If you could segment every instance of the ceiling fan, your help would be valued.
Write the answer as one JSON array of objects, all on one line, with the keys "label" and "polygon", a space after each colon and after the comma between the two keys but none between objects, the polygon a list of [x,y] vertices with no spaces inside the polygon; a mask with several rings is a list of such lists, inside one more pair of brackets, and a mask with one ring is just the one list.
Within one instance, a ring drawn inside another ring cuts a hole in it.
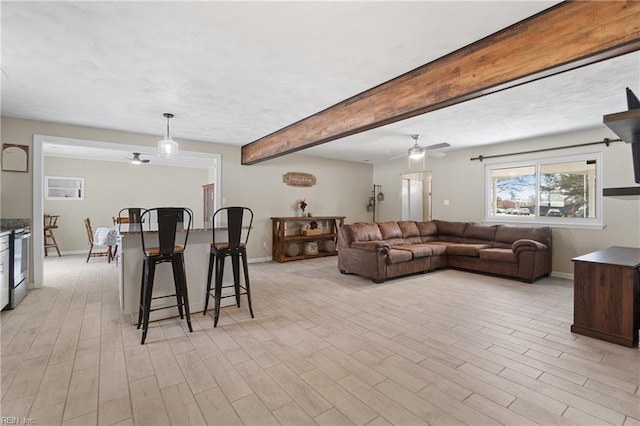
[{"label": "ceiling fan", "polygon": [[418,160],[422,159],[424,163],[425,156],[427,155],[438,158],[442,157],[447,154],[436,150],[438,150],[452,146],[447,142],[427,146],[423,147],[418,144],[419,134],[413,134],[409,136],[414,140],[414,145],[408,149],[407,153],[392,158],[391,160],[403,157],[406,155],[408,156],[409,168],[412,160]]},{"label": "ceiling fan", "polygon": [[133,152],[133,157],[129,159],[131,162],[131,163],[136,165],[149,163],[151,161],[148,159],[141,159],[140,156],[141,154],[137,152]]}]

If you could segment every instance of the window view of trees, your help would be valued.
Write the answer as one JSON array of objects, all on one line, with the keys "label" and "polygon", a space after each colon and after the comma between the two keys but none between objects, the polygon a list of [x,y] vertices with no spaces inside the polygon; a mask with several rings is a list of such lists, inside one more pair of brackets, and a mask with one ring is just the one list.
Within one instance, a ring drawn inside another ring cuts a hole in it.
[{"label": "window view of trees", "polygon": [[513,168],[493,169],[492,178],[494,189],[495,199],[493,211],[497,214],[522,215],[528,216],[535,213],[536,195],[536,173],[535,166],[526,166]]},{"label": "window view of trees", "polygon": [[491,183],[490,194],[490,216],[497,217],[515,216],[520,217],[524,216],[531,220],[539,217],[584,219],[595,218],[597,193],[596,186],[597,161],[593,157],[585,160],[567,161],[557,161],[549,160],[530,165],[512,167],[492,166],[488,168],[488,177]]}]

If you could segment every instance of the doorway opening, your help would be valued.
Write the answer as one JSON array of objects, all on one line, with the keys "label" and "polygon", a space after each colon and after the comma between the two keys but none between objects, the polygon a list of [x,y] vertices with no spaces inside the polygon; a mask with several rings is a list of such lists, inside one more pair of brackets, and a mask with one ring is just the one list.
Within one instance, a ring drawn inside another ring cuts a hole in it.
[{"label": "doorway opening", "polygon": [[401,175],[402,181],[401,193],[402,203],[402,220],[427,221],[432,220],[432,199],[431,195],[432,181],[432,176],[430,172],[419,172],[415,173],[410,173]]}]

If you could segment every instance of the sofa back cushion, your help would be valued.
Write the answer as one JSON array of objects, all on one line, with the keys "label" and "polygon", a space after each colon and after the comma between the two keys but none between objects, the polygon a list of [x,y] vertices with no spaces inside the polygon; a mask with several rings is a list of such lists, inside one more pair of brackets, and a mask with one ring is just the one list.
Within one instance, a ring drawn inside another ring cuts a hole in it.
[{"label": "sofa back cushion", "polygon": [[398,224],[401,230],[403,239],[405,244],[418,244],[422,243],[422,238],[420,237],[420,233],[417,225],[415,221],[398,221]]},{"label": "sofa back cushion", "polygon": [[434,220],[437,230],[438,241],[451,242],[464,242],[464,233],[467,226],[467,222],[453,222],[437,220]]},{"label": "sofa back cushion", "polygon": [[417,225],[415,221],[398,221],[397,223],[401,230],[402,237],[405,238],[420,236],[420,233]]},{"label": "sofa back cushion", "polygon": [[512,243],[521,239],[529,239],[534,240],[546,245],[547,247],[551,247],[551,227],[521,227],[505,225],[498,225],[496,232],[494,247],[503,248],[511,248]]},{"label": "sofa back cushion", "polygon": [[434,241],[437,239],[437,227],[433,221],[429,221],[427,222],[415,222],[419,232],[421,238],[423,243]]},{"label": "sofa back cushion", "polygon": [[473,223],[468,223],[467,227],[466,227],[464,232],[465,242],[468,243],[475,244],[491,242],[491,244],[494,240],[497,228],[497,225],[490,225],[490,226]]},{"label": "sofa back cushion", "polygon": [[403,237],[401,229],[397,222],[394,221],[384,222],[378,223],[378,224],[383,240],[387,240],[401,238]]},{"label": "sofa back cushion", "polygon": [[352,238],[352,241],[373,241],[382,239],[382,235],[380,229],[376,223],[355,223],[350,225],[350,229]]}]

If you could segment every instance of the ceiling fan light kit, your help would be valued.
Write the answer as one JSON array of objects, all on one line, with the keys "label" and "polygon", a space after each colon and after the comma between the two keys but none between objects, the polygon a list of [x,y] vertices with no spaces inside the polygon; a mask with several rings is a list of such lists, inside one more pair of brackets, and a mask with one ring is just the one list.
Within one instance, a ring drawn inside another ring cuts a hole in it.
[{"label": "ceiling fan light kit", "polygon": [[135,165],[145,164],[150,162],[150,160],[146,159],[141,159],[140,156],[141,154],[137,152],[133,152],[133,158],[131,158],[131,163]]},{"label": "ceiling fan light kit", "polygon": [[175,116],[170,113],[164,113],[163,116],[167,119],[167,123],[166,134],[164,138],[158,142],[158,153],[160,157],[166,158],[170,158],[178,155],[179,150],[179,146],[177,142],[173,140],[170,134],[170,129],[169,120]]},{"label": "ceiling fan light kit", "polygon": [[410,136],[414,139],[414,145],[410,148],[408,150],[408,154],[410,159],[417,160],[424,158],[425,154],[425,149],[418,144],[418,140],[420,136],[421,135],[415,134]]}]

